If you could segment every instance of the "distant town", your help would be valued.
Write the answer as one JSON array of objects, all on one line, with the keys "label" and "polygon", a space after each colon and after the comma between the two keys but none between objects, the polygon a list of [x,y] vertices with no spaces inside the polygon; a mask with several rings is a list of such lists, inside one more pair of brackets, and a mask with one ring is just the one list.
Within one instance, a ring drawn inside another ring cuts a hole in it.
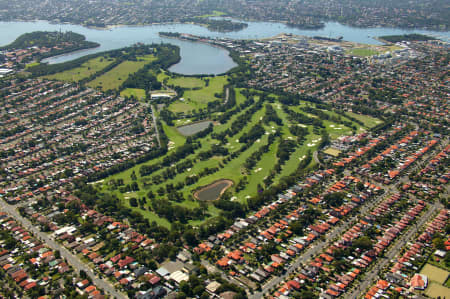
[{"label": "distant town", "polygon": [[371,1],[343,0],[339,1],[321,0],[294,1],[290,0],[274,1],[269,0],[257,1],[244,1],[232,0],[220,1],[212,0],[202,1],[186,0],[140,1],[123,2],[77,0],[65,1],[53,0],[44,2],[27,0],[14,0],[3,3],[0,7],[0,21],[43,20],[59,23],[74,23],[88,26],[101,27],[113,25],[136,25],[175,22],[192,22],[196,18],[222,17],[226,16],[244,20],[269,21],[283,22],[292,26],[307,29],[314,29],[321,28],[326,21],[335,21],[354,26],[363,27],[381,27],[420,28],[446,31],[449,27],[448,10],[448,4],[445,0],[423,1],[418,0],[410,1]]}]

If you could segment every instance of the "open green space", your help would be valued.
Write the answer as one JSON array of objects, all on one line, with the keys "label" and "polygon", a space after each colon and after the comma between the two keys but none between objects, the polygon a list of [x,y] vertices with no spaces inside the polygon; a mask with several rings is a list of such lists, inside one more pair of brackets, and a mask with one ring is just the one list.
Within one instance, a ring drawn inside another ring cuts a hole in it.
[{"label": "open green space", "polygon": [[218,11],[216,10],[212,10],[214,11],[211,14],[207,14],[199,16],[199,17],[203,18],[214,17],[219,17],[227,14],[224,12]]},{"label": "open green space", "polygon": [[95,88],[100,88],[105,91],[114,89],[118,89],[127,78],[130,74],[134,73],[147,64],[156,59],[153,55],[147,55],[142,57],[138,57],[136,61],[125,61],[121,63],[112,69],[101,76],[98,77],[92,81],[88,82],[88,86]]},{"label": "open green space", "polygon": [[[165,157],[159,157],[107,178],[101,185],[102,191],[112,193],[128,206],[130,197],[141,198],[146,197],[150,192],[156,199],[170,200],[167,187],[181,185],[175,192],[182,196],[181,200],[171,201],[172,205],[192,209],[199,207],[199,203],[192,198],[195,191],[216,181],[226,179],[234,183],[228,190],[233,200],[245,204],[248,198],[256,195],[260,186],[266,187],[265,178],[272,177],[268,184],[278,184],[283,177],[291,175],[305,158],[317,150],[321,140],[320,130],[325,128],[331,139],[353,134],[353,129],[348,126],[364,129],[369,127],[362,126],[334,112],[321,110],[329,115],[326,120],[322,120],[322,128],[316,127],[310,124],[300,124],[291,121],[291,117],[283,110],[283,106],[274,94],[266,95],[272,98],[270,102],[271,110],[281,121],[280,125],[273,121],[263,122],[269,110],[266,106],[270,101],[265,101],[261,107],[256,104],[263,97],[261,92],[250,90],[254,102],[235,112],[222,123],[215,121],[212,133],[195,140],[199,147],[194,152],[168,166],[157,169],[142,177],[139,170],[144,165],[159,165]],[[208,102],[218,100],[214,94],[223,92],[224,85],[228,83],[227,76],[200,78],[186,77],[175,75],[171,77],[170,73],[160,72],[156,78],[171,88],[184,88],[184,101],[173,100],[166,105],[171,112],[182,112],[207,107]],[[180,134],[177,127],[199,121],[194,117],[185,119],[182,113],[173,122],[172,126],[162,121],[162,129],[169,140],[168,147],[168,155],[173,153],[186,142],[187,138]],[[308,130],[304,139],[289,155],[288,159],[280,165],[279,170],[274,170],[278,162],[278,152],[282,141],[297,142],[297,137],[291,134],[290,126],[300,126]],[[144,207],[130,207],[136,211],[141,211],[146,218],[167,227],[169,223],[167,219],[150,209],[151,204],[148,200]],[[311,118],[319,119],[319,113],[315,104],[301,101],[298,106],[289,106],[289,110],[306,115]],[[119,188],[111,188],[111,180],[123,180],[123,187],[133,183],[133,171],[139,188],[136,192],[121,193]],[[192,225],[200,225],[206,220],[217,215],[222,211],[211,202],[204,202],[208,216],[202,219],[188,221]],[[240,138],[249,134],[257,124],[261,124],[265,132],[249,143],[247,148],[241,149],[246,143],[238,142]],[[214,144],[228,150],[228,154],[218,154],[202,160],[198,155],[212,149]],[[243,125],[237,130],[227,134],[225,138],[214,139],[215,134],[222,134],[235,128],[236,121],[245,116],[247,117]],[[378,124],[378,119],[355,114],[348,115],[357,118],[369,126]],[[247,99],[245,90],[235,88],[236,105],[243,104]],[[168,170],[174,170],[178,165],[192,161],[192,165],[167,177]],[[244,166],[249,158],[257,156],[256,161],[248,169]],[[217,120],[224,112],[212,112],[208,119]],[[278,131],[282,134],[269,144],[269,136]],[[195,176],[199,178],[193,182],[186,185],[186,181]],[[305,112],[306,106],[312,106],[311,113]],[[316,163],[313,158],[307,167],[307,169]],[[130,94],[137,91],[127,89],[123,91]],[[267,147],[266,151],[257,154],[263,147]],[[238,184],[243,181],[244,185],[237,189]],[[206,170],[215,170],[203,175]]]},{"label": "open green space", "polygon": [[112,63],[115,59],[109,59],[105,57],[99,57],[88,60],[79,67],[61,72],[51,75],[44,76],[44,78],[52,80],[59,80],[69,82],[77,82],[94,74],[99,71],[100,71]]},{"label": "open green space", "polygon": [[374,49],[368,48],[355,48],[350,50],[346,53],[356,56],[366,57],[380,54],[380,52]]},{"label": "open green space", "polygon": [[351,112],[346,112],[346,114],[360,121],[364,124],[364,126],[368,128],[372,128],[376,126],[377,125],[382,123],[382,121],[376,118],[366,115],[358,114]]},{"label": "open green space", "polygon": [[34,61],[36,62],[32,62],[27,64],[26,65],[25,69],[29,69],[28,68],[36,66],[40,64],[41,63]]},{"label": "open green space", "polygon": [[123,97],[128,96],[126,97],[130,97],[132,96],[139,100],[141,99],[145,99],[146,96],[145,91],[144,89],[128,88],[124,90],[119,94]]},{"label": "open green space", "polygon": [[[165,82],[165,84],[169,85],[178,86],[184,88],[201,88],[205,86],[205,82],[203,79],[195,77],[188,77],[182,76],[172,77],[168,76],[165,72],[160,72],[157,77],[160,82]],[[168,79],[166,80],[163,79]]]},{"label": "open green space", "polygon": [[[227,83],[228,76],[218,76],[216,77],[209,77],[202,79],[187,77],[178,77],[174,79],[169,79],[168,84],[185,88],[184,86],[194,86],[184,92],[182,99],[178,100],[170,105],[169,108],[172,112],[184,112],[206,108],[208,103],[219,99],[214,95],[223,93],[223,88]],[[207,86],[204,80],[208,80],[210,82]],[[157,79],[160,80],[161,76],[160,74]],[[200,88],[200,84],[204,84],[204,86]]]}]

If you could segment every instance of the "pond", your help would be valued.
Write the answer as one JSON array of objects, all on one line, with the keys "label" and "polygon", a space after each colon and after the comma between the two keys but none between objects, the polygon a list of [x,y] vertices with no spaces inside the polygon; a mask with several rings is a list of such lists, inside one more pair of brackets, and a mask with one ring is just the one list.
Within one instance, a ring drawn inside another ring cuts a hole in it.
[{"label": "pond", "polygon": [[202,188],[194,193],[194,197],[199,200],[202,201],[210,201],[219,199],[222,194],[230,187],[233,185],[233,181],[224,179],[215,182],[209,185]]},{"label": "pond", "polygon": [[209,127],[209,125],[213,123],[212,121],[200,121],[202,122],[198,122],[191,124],[178,127],[177,128],[178,131],[184,136],[191,136],[195,134],[204,130]]}]

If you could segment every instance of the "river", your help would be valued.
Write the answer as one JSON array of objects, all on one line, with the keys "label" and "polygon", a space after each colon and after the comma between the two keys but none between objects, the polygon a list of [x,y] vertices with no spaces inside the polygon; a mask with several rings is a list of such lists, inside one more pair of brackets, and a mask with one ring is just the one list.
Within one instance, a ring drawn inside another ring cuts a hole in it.
[{"label": "river", "polygon": [[181,61],[170,69],[174,72],[187,75],[198,74],[221,74],[236,66],[226,50],[205,44],[172,39],[160,38],[157,32],[178,32],[210,37],[224,37],[236,39],[250,39],[271,37],[281,33],[291,33],[296,35],[334,37],[342,36],[344,40],[355,42],[373,44],[380,44],[374,37],[385,35],[416,33],[426,34],[441,38],[446,41],[450,41],[450,32],[438,32],[422,30],[408,30],[392,28],[356,28],[333,22],[326,23],[324,28],[317,30],[305,30],[289,27],[282,23],[268,22],[247,22],[249,26],[242,31],[225,33],[209,31],[206,27],[190,24],[162,24],[142,26],[119,26],[108,29],[97,29],[84,27],[79,25],[65,24],[52,24],[46,21],[37,21],[33,22],[0,22],[0,45],[5,45],[11,42],[23,33],[37,31],[73,31],[85,35],[87,40],[99,43],[100,47],[47,59],[48,63],[59,63],[71,60],[89,54],[129,46],[138,42],[147,43],[159,43],[164,42],[174,44],[180,47]]}]

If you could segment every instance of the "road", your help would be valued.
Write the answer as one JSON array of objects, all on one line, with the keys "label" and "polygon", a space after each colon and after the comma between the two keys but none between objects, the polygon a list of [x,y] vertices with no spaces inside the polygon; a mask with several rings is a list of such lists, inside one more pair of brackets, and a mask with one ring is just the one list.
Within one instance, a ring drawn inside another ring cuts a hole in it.
[{"label": "road", "polygon": [[318,157],[318,151],[314,151],[313,156],[314,161],[320,165],[320,166],[324,166],[323,165],[319,158]]},{"label": "road", "polygon": [[416,224],[411,225],[408,231],[400,237],[394,245],[389,248],[384,258],[378,258],[377,263],[373,266],[371,271],[365,274],[364,278],[357,287],[352,289],[352,291],[349,295],[345,295],[345,298],[359,298],[375,281],[378,277],[379,273],[400,251],[413,237],[415,237],[418,231],[417,229],[423,226],[430,218],[437,209],[442,209],[443,207],[439,202],[435,202],[417,221]]},{"label": "road", "polygon": [[114,286],[108,282],[104,280],[97,277],[90,268],[86,265],[77,257],[69,251],[64,247],[55,241],[48,235],[42,232],[36,227],[27,219],[21,216],[14,206],[9,205],[4,201],[0,199],[0,209],[10,215],[19,223],[26,229],[31,232],[36,236],[44,243],[55,251],[58,250],[63,258],[78,272],[82,270],[90,277],[94,285],[99,288],[104,290],[106,294],[108,294],[114,298],[128,298],[125,295],[115,290]]},{"label": "road", "polygon": [[226,105],[229,99],[229,88],[226,88],[225,95],[225,100],[223,105]]},{"label": "road", "polygon": [[360,208],[358,214],[354,216],[337,226],[327,234],[324,237],[325,241],[321,240],[315,242],[302,254],[297,258],[291,266],[289,266],[285,273],[279,276],[273,278],[264,285],[263,284],[261,292],[256,292],[252,295],[248,295],[250,299],[255,299],[262,298],[267,291],[281,283],[288,276],[292,273],[296,272],[299,267],[303,264],[307,262],[310,258],[315,256],[320,253],[336,238],[344,233],[357,220],[360,215],[364,215],[370,211],[373,207],[381,202],[387,196],[383,195],[379,195],[376,199],[370,201],[366,201]]},{"label": "road", "polygon": [[159,147],[161,147],[161,143],[160,139],[159,132],[156,120],[156,117],[154,111],[154,106],[152,105],[150,105],[152,112],[152,116],[153,122],[155,129],[155,131]]}]

